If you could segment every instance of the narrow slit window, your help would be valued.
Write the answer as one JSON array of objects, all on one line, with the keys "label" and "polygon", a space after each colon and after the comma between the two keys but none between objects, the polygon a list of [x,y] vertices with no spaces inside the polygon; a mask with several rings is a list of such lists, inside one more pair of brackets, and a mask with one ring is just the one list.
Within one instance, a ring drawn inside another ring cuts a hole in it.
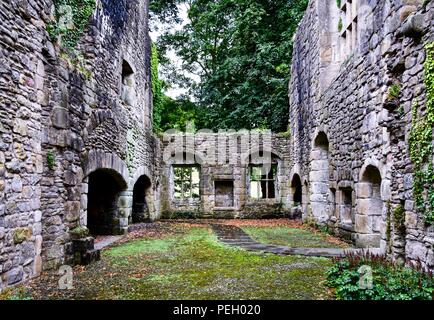
[{"label": "narrow slit window", "polygon": [[124,103],[128,105],[133,105],[134,99],[134,88],[135,86],[134,73],[132,68],[128,62],[124,60],[122,66],[121,92],[121,98]]}]

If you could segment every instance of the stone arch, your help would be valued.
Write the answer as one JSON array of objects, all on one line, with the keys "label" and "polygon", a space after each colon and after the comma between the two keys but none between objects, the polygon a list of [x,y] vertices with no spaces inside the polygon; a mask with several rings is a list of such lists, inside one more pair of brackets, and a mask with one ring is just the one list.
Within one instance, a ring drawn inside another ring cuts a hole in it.
[{"label": "stone arch", "polygon": [[[82,184],[81,202],[80,225],[89,227],[89,223],[92,225],[95,221],[89,221],[98,210],[101,212],[110,210],[112,219],[107,218],[108,225],[103,228],[96,227],[93,233],[120,234],[126,233],[128,228],[128,218],[131,212],[132,192],[129,186],[129,172],[125,162],[115,154],[93,149],[88,154],[84,162],[83,168],[84,178]],[[102,183],[101,192],[95,190]],[[105,192],[109,196],[104,196]]]},{"label": "stone arch", "polygon": [[284,158],[282,154],[273,149],[272,149],[255,148],[248,151],[242,159],[242,163],[248,163],[246,164],[253,163],[259,163],[263,158],[263,153],[266,152],[270,154],[271,155],[271,159],[274,159],[273,158],[278,161],[283,161],[283,157]]},{"label": "stone arch", "polygon": [[325,223],[329,219],[330,213],[329,201],[330,199],[329,176],[329,139],[324,131],[319,131],[314,140],[311,155],[311,164],[309,176],[311,190],[310,199],[310,203],[312,210],[312,214],[318,223]]},{"label": "stone arch", "polygon": [[382,218],[386,205],[385,201],[383,201],[382,190],[383,177],[379,168],[371,163],[364,165],[360,174],[360,180],[357,184],[356,189],[357,208],[355,218],[356,245],[359,247],[380,247],[381,237],[381,228]]}]

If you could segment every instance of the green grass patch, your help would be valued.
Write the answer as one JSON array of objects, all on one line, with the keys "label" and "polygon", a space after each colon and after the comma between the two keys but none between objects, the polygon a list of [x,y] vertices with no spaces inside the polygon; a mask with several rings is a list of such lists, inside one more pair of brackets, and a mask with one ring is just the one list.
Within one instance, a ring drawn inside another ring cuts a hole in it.
[{"label": "green grass patch", "polygon": [[165,300],[182,299],[193,300],[214,299],[325,299],[330,298],[329,291],[325,284],[325,270],[332,266],[331,259],[293,256],[280,256],[269,254],[253,253],[227,246],[219,242],[211,230],[206,228],[192,228],[184,234],[158,239],[147,239],[135,240],[104,251],[102,260],[87,267],[74,275],[74,290],[59,291],[55,282],[59,278],[53,277],[51,285],[41,278],[34,289],[26,289],[26,295],[36,299],[44,298],[57,299],[122,299]]},{"label": "green grass patch", "polygon": [[343,246],[338,244],[329,242],[326,235],[320,232],[314,233],[312,231],[301,229],[285,227],[242,227],[242,229],[254,239],[259,242],[269,244],[281,245],[290,247],[307,248],[332,248],[341,247]]}]

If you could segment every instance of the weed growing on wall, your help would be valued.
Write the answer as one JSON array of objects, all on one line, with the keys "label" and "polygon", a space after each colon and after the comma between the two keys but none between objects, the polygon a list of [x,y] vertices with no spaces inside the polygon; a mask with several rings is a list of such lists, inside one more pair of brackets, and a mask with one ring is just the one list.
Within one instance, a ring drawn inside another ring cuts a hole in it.
[{"label": "weed growing on wall", "polygon": [[47,30],[53,41],[59,40],[63,48],[71,52],[76,46],[88,23],[90,17],[94,11],[96,6],[96,0],[53,0],[55,21],[47,26]]},{"label": "weed growing on wall", "polygon": [[434,224],[434,180],[433,155],[433,147],[432,143],[434,120],[434,42],[426,44],[425,48],[426,52],[426,59],[424,67],[424,80],[426,88],[426,107],[423,115],[419,114],[419,109],[417,104],[413,104],[412,117],[412,126],[410,134],[410,155],[414,168],[413,194],[415,201],[417,210],[422,213],[426,223],[431,225]]}]

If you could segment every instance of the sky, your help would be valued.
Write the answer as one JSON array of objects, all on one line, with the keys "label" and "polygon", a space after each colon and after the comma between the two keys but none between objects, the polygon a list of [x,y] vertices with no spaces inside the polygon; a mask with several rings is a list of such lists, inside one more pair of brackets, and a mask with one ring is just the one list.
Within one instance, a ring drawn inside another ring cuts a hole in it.
[{"label": "sky", "polygon": [[[159,36],[161,35],[162,31],[170,27],[175,31],[182,29],[183,26],[188,23],[188,6],[189,5],[185,4],[178,5],[181,22],[180,24],[174,26],[170,26],[166,24],[158,24],[152,27],[153,31],[150,34],[152,41],[155,42],[157,41]],[[173,87],[167,90],[165,93],[168,96],[175,99],[181,95],[188,94],[187,90],[179,87],[180,86],[173,85]],[[182,61],[173,50],[169,50],[167,54],[169,59],[173,65],[177,66],[177,69],[181,69]],[[183,72],[191,78],[196,82],[200,82],[200,78],[198,76],[188,73]],[[160,69],[160,78],[163,79],[165,78],[163,73]],[[154,20],[153,23],[157,23]]]}]

